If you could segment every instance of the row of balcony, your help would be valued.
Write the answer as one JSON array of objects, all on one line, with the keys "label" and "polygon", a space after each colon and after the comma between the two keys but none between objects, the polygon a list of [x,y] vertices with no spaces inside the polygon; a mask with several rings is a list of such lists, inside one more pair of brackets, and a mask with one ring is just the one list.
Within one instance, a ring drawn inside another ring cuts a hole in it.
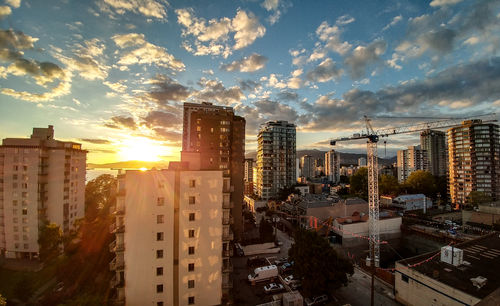
[{"label": "row of balcony", "polygon": [[222,284],[222,289],[229,289],[233,288],[233,280],[231,276],[229,274],[227,277],[223,277]]},{"label": "row of balcony", "polygon": [[[111,271],[116,271],[123,270],[124,268],[124,261],[122,257],[116,256],[118,257],[114,257],[112,261],[110,262],[109,267]],[[118,259],[119,258],[121,259]]]},{"label": "row of balcony", "polygon": [[233,255],[233,250],[232,248],[230,249],[224,250],[223,248],[222,252],[222,257],[232,257]]},{"label": "row of balcony", "polygon": [[118,233],[124,233],[125,228],[124,224],[121,224],[117,225],[116,223],[114,223],[110,225],[109,230],[111,234]]},{"label": "row of balcony", "polygon": [[115,239],[114,241],[110,243],[109,247],[109,251],[112,252],[123,252],[124,250],[124,244],[122,243],[117,243],[117,242]]},{"label": "row of balcony", "polygon": [[230,229],[229,232],[223,232],[222,239],[224,241],[229,241],[234,239],[234,235],[232,231]]},{"label": "row of balcony", "polygon": [[233,224],[234,222],[234,218],[231,216],[227,217],[223,217],[223,224],[226,225]]},{"label": "row of balcony", "polygon": [[230,209],[234,207],[234,202],[232,201],[223,201],[223,209]]},{"label": "row of balcony", "polygon": [[230,260],[227,260],[227,261],[223,263],[222,268],[222,272],[225,273],[229,273],[233,272],[233,266]]}]

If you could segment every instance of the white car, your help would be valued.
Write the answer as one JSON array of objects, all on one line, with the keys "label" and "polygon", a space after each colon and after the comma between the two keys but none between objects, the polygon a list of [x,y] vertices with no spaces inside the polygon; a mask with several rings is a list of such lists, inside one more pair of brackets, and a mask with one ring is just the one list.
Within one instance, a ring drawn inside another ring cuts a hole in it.
[{"label": "white car", "polygon": [[294,278],[293,275],[290,275],[283,279],[284,284],[289,285],[290,285],[290,284]]},{"label": "white car", "polygon": [[265,293],[272,293],[282,291],[284,288],[282,284],[271,283],[267,285],[264,288]]}]

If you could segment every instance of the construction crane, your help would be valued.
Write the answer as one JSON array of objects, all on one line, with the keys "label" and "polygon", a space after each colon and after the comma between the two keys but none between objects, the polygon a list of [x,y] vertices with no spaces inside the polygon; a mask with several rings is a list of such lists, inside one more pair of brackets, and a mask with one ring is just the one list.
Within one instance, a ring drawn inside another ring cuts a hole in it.
[{"label": "construction crane", "polygon": [[[408,125],[399,127],[379,129],[375,131],[372,126],[371,119],[365,115],[364,118],[366,128],[366,132],[356,133],[349,137],[344,137],[330,140],[330,145],[335,146],[337,142],[363,139],[367,139],[367,155],[368,177],[369,229],[370,258],[372,270],[372,306],[374,296],[373,289],[374,277],[373,277],[375,266],[378,266],[380,261],[380,246],[379,223],[379,203],[378,180],[378,159],[377,144],[380,137],[386,137],[393,135],[418,132],[433,129],[447,128],[462,125],[462,121],[477,119],[481,117],[488,117],[482,122],[496,122],[496,113],[481,115],[472,117],[458,118],[449,118],[441,120]],[[407,117],[409,120],[413,117]]]}]

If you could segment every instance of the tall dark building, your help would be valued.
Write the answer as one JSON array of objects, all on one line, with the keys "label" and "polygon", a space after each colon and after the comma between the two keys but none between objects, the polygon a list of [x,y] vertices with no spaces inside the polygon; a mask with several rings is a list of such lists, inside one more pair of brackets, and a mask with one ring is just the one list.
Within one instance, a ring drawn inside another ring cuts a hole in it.
[{"label": "tall dark building", "polygon": [[421,132],[420,137],[421,145],[421,149],[426,151],[427,157],[428,167],[428,171],[437,176],[445,176],[447,172],[447,154],[446,137],[446,133],[441,131],[431,130],[428,130]]},{"label": "tall dark building", "polygon": [[182,155],[182,161],[193,162],[194,153],[199,153],[199,170],[222,170],[224,179],[224,192],[225,202],[229,201],[228,206],[224,206],[224,216],[230,214],[233,218],[224,218],[233,224],[224,225],[226,232],[230,226],[234,232],[236,239],[240,239],[243,228],[243,221],[242,212],[244,185],[245,120],[242,116],[236,116],[232,107],[217,106],[207,102],[199,104],[191,103],[184,103]]}]

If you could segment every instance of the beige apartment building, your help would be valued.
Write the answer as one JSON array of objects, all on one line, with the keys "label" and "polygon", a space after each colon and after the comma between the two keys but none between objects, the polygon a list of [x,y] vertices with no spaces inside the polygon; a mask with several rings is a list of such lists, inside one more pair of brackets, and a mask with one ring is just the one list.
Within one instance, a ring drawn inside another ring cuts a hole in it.
[{"label": "beige apartment building", "polygon": [[397,168],[398,182],[402,183],[407,180],[410,175],[417,170],[421,170],[428,171],[428,166],[427,153],[424,149],[423,151],[420,146],[410,146],[405,150],[401,150],[397,151]]},{"label": "beige apartment building", "polygon": [[111,231],[116,233],[116,240],[111,243],[110,250],[117,255],[110,264],[110,269],[116,273],[112,281],[112,286],[117,288],[118,301],[131,305],[220,305],[227,296],[223,296],[223,291],[233,287],[228,272],[232,271],[232,265],[228,258],[231,250],[223,248],[223,240],[232,240],[232,233],[229,227],[231,221],[230,208],[230,192],[229,178],[224,178],[221,170],[191,170],[196,166],[178,162],[171,164],[168,170],[130,171],[118,176],[118,195],[115,211],[116,223],[111,226]]},{"label": "beige apartment building", "polygon": [[325,174],[328,178],[329,181],[334,183],[335,184],[340,182],[340,153],[332,149],[332,150],[329,151],[325,153]]},{"label": "beige apartment building", "polygon": [[85,178],[86,174],[86,157],[87,151],[81,149],[81,144],[72,142],[55,141],[53,125],[46,128],[34,128],[30,138],[4,138],[0,150],[0,252],[7,258],[38,258],[39,252],[38,236],[40,227],[47,221],[59,225],[62,231],[66,234],[74,227],[75,221],[84,217]]}]

